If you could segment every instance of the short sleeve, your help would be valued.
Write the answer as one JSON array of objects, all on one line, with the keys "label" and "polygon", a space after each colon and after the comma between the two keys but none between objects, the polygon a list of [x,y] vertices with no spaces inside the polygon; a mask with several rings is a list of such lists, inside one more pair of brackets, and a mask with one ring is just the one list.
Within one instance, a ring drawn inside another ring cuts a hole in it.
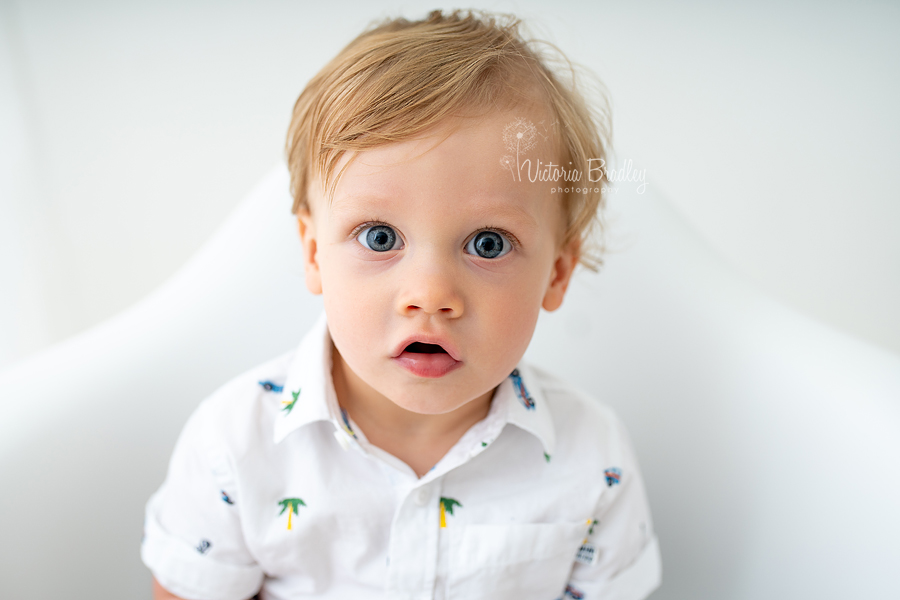
[{"label": "short sleeve", "polygon": [[145,528],[141,551],[142,560],[163,587],[171,593],[189,600],[246,600],[256,594],[262,584],[263,573],[246,548],[238,509],[240,500],[234,481],[233,460],[216,440],[220,435],[215,429],[211,402],[205,401],[194,413],[184,428],[173,452],[166,479],[161,487],[149,500],[146,509]]},{"label": "short sleeve", "polygon": [[642,600],[655,590],[661,583],[661,562],[658,544],[654,531],[643,480],[627,433],[619,421],[613,417],[610,461],[603,474],[607,489],[598,502],[589,532],[579,553],[567,587],[563,594],[562,599]]}]

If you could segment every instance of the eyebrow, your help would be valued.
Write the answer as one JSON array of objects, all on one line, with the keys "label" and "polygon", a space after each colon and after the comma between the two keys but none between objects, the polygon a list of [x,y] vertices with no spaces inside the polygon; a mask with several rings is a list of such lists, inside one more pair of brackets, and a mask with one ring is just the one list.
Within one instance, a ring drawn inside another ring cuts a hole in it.
[{"label": "eyebrow", "polygon": [[[479,221],[483,221],[485,227],[498,226],[503,224],[492,220],[510,220],[527,229],[535,230],[540,228],[540,224],[536,217],[516,204],[507,202],[495,203],[487,201],[482,203],[472,210],[472,216]],[[332,198],[330,209],[339,215],[358,211],[372,214],[381,213],[387,210],[392,210],[393,198],[385,194],[365,192],[361,193],[350,193],[340,197],[336,196]],[[356,202],[352,207],[346,206],[348,200]]]},{"label": "eyebrow", "polygon": [[508,219],[520,222],[526,226],[537,229],[540,225],[535,216],[530,213],[519,206],[504,203],[500,205],[489,205],[475,209],[474,214],[477,218],[488,221],[492,218]]},{"label": "eyebrow", "polygon": [[341,195],[335,194],[331,196],[328,206],[333,209],[338,208],[343,208],[347,201],[354,201],[366,208],[379,206],[383,204],[389,204],[392,200],[392,196],[385,194],[378,194],[370,192],[362,193],[346,193]]}]

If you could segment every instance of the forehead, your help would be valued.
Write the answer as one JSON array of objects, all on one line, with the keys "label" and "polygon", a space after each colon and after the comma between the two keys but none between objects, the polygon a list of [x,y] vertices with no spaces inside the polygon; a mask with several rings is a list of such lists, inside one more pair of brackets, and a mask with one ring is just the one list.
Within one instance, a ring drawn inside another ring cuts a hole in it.
[{"label": "forehead", "polygon": [[[371,208],[392,203],[397,199],[406,199],[408,209],[437,200],[470,210],[491,209],[522,210],[546,219],[548,210],[560,211],[561,194],[553,193],[551,182],[534,179],[540,170],[560,162],[558,126],[547,109],[532,105],[454,117],[413,138],[344,155],[336,166],[335,173],[339,174],[332,197],[326,203],[332,211],[341,211],[367,203]],[[325,208],[322,194],[315,194],[319,199],[317,208]]]}]

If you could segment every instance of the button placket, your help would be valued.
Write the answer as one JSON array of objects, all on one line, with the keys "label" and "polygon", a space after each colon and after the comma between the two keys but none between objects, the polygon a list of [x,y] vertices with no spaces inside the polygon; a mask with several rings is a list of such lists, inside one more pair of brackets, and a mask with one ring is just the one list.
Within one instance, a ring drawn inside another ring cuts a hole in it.
[{"label": "button placket", "polygon": [[414,501],[416,505],[421,506],[425,506],[428,502],[431,497],[431,492],[429,486],[424,486],[415,491]]},{"label": "button placket", "polygon": [[436,499],[440,492],[440,482],[429,481],[407,489],[406,495],[392,522],[389,550],[390,561],[387,566],[386,590],[389,597],[416,598],[425,590],[429,590],[427,598],[432,598],[431,592],[434,588],[437,563],[439,530],[438,525],[438,504]]}]

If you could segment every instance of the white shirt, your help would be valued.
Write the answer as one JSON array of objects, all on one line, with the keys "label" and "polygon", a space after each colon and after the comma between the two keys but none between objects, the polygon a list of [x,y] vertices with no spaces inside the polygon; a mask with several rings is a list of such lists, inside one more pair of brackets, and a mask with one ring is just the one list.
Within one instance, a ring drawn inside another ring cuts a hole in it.
[{"label": "white shirt", "polygon": [[537,369],[522,364],[496,390],[487,417],[470,428],[433,469],[419,479],[407,464],[371,444],[339,407],[331,380],[331,343],[324,316],[295,351],[239,376],[204,401],[189,419],[174,450],[166,480],[148,502],[141,558],[166,590],[188,599],[245,600],[258,592],[263,600],[314,599],[553,599],[564,598],[639,600],[660,584],[660,560],[642,479],[625,429],[610,409]]}]

